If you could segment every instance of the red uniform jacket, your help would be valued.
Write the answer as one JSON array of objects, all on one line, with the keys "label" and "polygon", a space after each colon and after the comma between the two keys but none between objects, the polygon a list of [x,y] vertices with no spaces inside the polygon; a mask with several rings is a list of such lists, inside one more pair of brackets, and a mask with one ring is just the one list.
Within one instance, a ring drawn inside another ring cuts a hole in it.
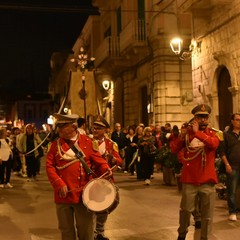
[{"label": "red uniform jacket", "polygon": [[[181,182],[186,183],[194,184],[198,185],[206,183],[218,183],[217,176],[215,169],[215,158],[216,150],[220,142],[219,138],[216,135],[215,131],[209,128],[205,128],[204,132],[198,131],[195,133],[191,131],[188,135],[188,140],[183,141],[179,138],[175,139],[170,142],[170,146],[173,153],[178,153],[178,157],[179,161],[183,164],[181,176]],[[199,139],[204,145],[201,149],[201,147],[191,147],[189,143],[198,142]]]},{"label": "red uniform jacket", "polygon": [[[112,166],[111,162],[110,164],[107,158],[107,154],[109,154],[113,156],[113,160],[117,162],[114,165],[120,166],[122,163],[122,159],[119,154],[117,143],[116,143],[110,139],[105,137],[104,140],[104,142],[98,142],[99,146],[99,150],[102,155],[105,159],[105,160],[109,165],[109,167],[113,167]],[[99,177],[101,176],[99,169],[95,168],[93,170],[95,174],[94,175],[94,176]],[[105,141],[105,148],[103,149],[102,150],[101,146]]]},{"label": "red uniform jacket", "polygon": [[[62,148],[65,152],[70,149],[68,145],[62,138],[53,142],[47,155],[46,164],[46,169],[49,180],[52,185],[54,189],[55,203],[78,203],[81,199],[82,191],[87,182],[93,178],[87,175],[80,162],[81,161],[68,160],[64,160],[61,155],[60,157],[58,149],[60,144]],[[109,168],[106,162],[102,157],[98,151],[94,149],[92,140],[88,137],[84,135],[79,134],[78,145],[82,151],[85,155],[84,159],[87,164],[90,168],[94,165],[102,174],[106,172]],[[66,198],[60,198],[58,194],[59,189],[64,186],[67,186],[70,191]]]}]

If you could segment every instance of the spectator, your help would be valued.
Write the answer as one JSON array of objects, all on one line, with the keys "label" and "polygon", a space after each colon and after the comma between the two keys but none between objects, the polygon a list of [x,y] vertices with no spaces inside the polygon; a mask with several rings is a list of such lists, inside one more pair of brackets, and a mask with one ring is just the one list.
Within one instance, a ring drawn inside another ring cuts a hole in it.
[{"label": "spectator", "polygon": [[26,180],[29,182],[33,180],[37,181],[37,176],[36,178],[38,164],[37,157],[39,154],[37,147],[41,142],[41,140],[39,136],[35,133],[34,132],[34,128],[32,124],[27,124],[26,127],[26,132],[20,137],[19,142],[20,151],[24,154],[26,160],[27,172],[28,179]]},{"label": "spectator", "polygon": [[136,164],[137,179],[140,180],[142,180],[144,178],[142,168],[142,163],[140,161],[140,155],[139,151],[138,146],[139,139],[143,136],[143,127],[141,126],[137,126],[136,130],[135,131],[135,136],[133,138],[133,153],[134,151],[133,155],[136,151],[137,156],[135,162],[131,164],[134,164],[132,165]]},{"label": "spectator", "polygon": [[149,127],[145,127],[143,132],[143,136],[139,139],[138,144],[140,155],[140,161],[142,164],[143,175],[145,182],[146,185],[150,185],[151,181],[150,179],[152,174],[154,162],[154,156],[156,152],[157,148],[155,145],[156,143],[155,138],[156,137],[152,136],[152,129]]},{"label": "spectator", "polygon": [[[7,131],[5,128],[1,127],[0,130],[0,162],[1,160],[0,169],[0,188],[4,188],[4,183],[6,188],[12,188],[13,186],[10,182],[11,173],[12,161],[12,151],[10,146],[10,142],[8,138],[7,137]],[[6,182],[5,179],[5,172],[6,174]]]},{"label": "spectator", "polygon": [[121,130],[121,125],[120,123],[116,123],[115,125],[115,129],[112,133],[111,135],[111,139],[118,144],[119,152],[122,159],[124,159],[125,155],[125,148],[127,144],[127,141],[126,136]]},{"label": "spectator", "polygon": [[136,145],[133,141],[133,139],[135,135],[135,128],[132,126],[131,125],[128,129],[128,132],[126,136],[127,141],[127,145],[125,151],[125,172],[126,172],[130,171],[131,175],[134,175],[134,164],[131,165],[129,170],[129,165],[131,162],[133,158],[133,155],[136,150]]},{"label": "spectator", "polygon": [[240,134],[240,113],[236,113],[231,116],[231,124],[228,129],[224,131],[224,141],[221,142],[219,149],[219,153],[223,162],[225,165],[227,176],[227,188],[228,196],[227,201],[228,199],[229,221],[237,221],[237,214],[236,197],[236,193],[237,189],[240,185],[240,140],[239,142]]}]

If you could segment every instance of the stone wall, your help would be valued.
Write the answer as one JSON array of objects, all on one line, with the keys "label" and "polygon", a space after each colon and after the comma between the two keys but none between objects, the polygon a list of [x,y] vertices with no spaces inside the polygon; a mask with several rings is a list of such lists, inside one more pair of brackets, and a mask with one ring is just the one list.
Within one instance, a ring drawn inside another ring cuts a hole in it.
[{"label": "stone wall", "polygon": [[[196,40],[201,44],[200,48],[194,50],[193,54],[192,63],[193,72],[192,76],[193,80],[193,86],[194,96],[197,103],[204,102],[211,103],[213,107],[213,120],[215,127],[218,123],[218,101],[217,94],[218,68],[224,66],[228,69],[231,77],[231,83],[232,87],[231,89],[233,98],[233,106],[234,112],[239,111],[239,92],[238,88],[239,84],[240,68],[240,59],[239,61],[240,53],[240,27],[239,23],[240,19],[240,1],[232,1],[232,3],[213,8],[210,17],[205,21],[201,18],[194,18],[195,26],[199,33],[196,37]],[[234,91],[232,91],[233,87]]]}]

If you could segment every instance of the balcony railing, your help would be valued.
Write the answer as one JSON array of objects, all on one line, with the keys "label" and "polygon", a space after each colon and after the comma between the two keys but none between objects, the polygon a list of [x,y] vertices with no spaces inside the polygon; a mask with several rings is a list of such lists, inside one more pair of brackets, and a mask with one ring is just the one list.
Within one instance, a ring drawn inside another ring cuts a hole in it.
[{"label": "balcony railing", "polygon": [[234,1],[232,0],[201,0],[203,1],[195,0],[177,0],[177,7],[180,8],[181,11],[187,11],[192,9],[193,8],[197,9],[200,8],[204,9],[209,8],[213,8],[211,7],[216,6],[230,4]]},{"label": "balcony railing", "polygon": [[145,21],[143,20],[133,20],[123,29],[120,35],[120,50],[121,52],[129,46],[132,45],[137,45],[138,43],[142,43],[146,41],[146,30]]},{"label": "balcony railing", "polygon": [[95,66],[99,66],[106,58],[111,57],[116,57],[120,56],[120,50],[119,52],[120,46],[119,41],[119,37],[112,37],[114,36],[105,38],[98,48],[96,49],[95,56]]}]

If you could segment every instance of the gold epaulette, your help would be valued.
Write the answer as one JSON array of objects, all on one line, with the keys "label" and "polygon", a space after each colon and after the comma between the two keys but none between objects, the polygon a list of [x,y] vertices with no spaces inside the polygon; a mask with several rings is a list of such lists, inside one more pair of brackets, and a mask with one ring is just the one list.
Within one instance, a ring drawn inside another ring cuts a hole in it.
[{"label": "gold epaulette", "polygon": [[218,137],[220,141],[223,141],[224,139],[223,132],[220,130],[213,128],[210,129],[216,132],[216,136]]},{"label": "gold epaulette", "polygon": [[48,153],[51,147],[52,143],[52,142],[49,142],[47,145],[47,151]]},{"label": "gold epaulette", "polygon": [[94,151],[99,151],[99,145],[97,140],[93,139],[92,142],[92,146]]},{"label": "gold epaulette", "polygon": [[114,151],[119,152],[118,145],[117,143],[111,140],[113,144],[113,147]]},{"label": "gold epaulette", "polygon": [[111,140],[112,141],[109,135],[110,134],[105,133],[104,136],[105,138]]}]

